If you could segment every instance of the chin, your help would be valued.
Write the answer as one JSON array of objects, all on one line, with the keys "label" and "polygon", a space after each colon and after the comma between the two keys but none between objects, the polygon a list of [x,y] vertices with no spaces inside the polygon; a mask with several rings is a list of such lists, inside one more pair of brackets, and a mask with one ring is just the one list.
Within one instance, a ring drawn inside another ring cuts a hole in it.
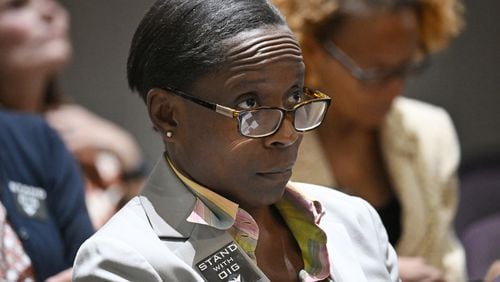
[{"label": "chin", "polygon": [[357,121],[365,128],[369,130],[375,130],[381,127],[383,124],[386,118],[388,112],[385,112],[381,113],[375,113],[366,116],[361,119]]},{"label": "chin", "polygon": [[69,62],[71,58],[72,54],[72,49],[70,44],[66,42],[62,41],[60,42],[55,42],[47,46],[42,51],[39,55],[40,59],[40,66],[47,70],[47,71],[56,73],[62,70]]},{"label": "chin", "polygon": [[270,205],[274,204],[280,200],[282,198],[286,188],[286,184],[288,183],[288,179],[286,182],[280,182],[275,184],[271,186],[260,186],[263,187],[260,191],[256,191],[255,195],[260,196],[258,197],[261,203],[261,205]]},{"label": "chin", "polygon": [[52,57],[55,59],[64,60],[65,62],[69,61],[69,60],[72,55],[72,47],[70,43],[66,40],[65,39],[61,39],[59,40],[55,40],[47,44],[46,48],[44,48],[47,53],[47,55]]},{"label": "chin", "polygon": [[241,207],[242,208],[246,211],[248,212],[252,210],[257,210],[261,208],[270,206],[276,203],[280,200],[282,199],[284,190],[279,195],[259,194],[255,193],[251,199],[247,198],[243,201],[239,203]]}]

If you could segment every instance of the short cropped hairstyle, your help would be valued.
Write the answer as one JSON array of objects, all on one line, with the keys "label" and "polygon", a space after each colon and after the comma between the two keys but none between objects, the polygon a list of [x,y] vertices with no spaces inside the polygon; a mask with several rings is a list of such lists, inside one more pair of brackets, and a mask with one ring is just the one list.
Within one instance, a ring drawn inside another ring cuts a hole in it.
[{"label": "short cropped hairstyle", "polygon": [[460,0],[273,0],[274,4],[278,7],[285,16],[290,27],[295,33],[302,43],[307,35],[317,36],[318,32],[329,28],[332,33],[341,26],[343,19],[355,13],[360,13],[374,11],[377,9],[396,9],[400,7],[410,6],[416,8],[418,13],[420,29],[420,38],[424,48],[430,52],[434,52],[446,46],[450,39],[458,35],[463,26],[463,6]]},{"label": "short cropped hairstyle", "polygon": [[138,92],[146,102],[148,90],[157,87],[171,87],[188,91],[192,83],[205,74],[218,71],[225,65],[227,49],[223,41],[231,38],[241,32],[271,25],[286,25],[284,18],[276,8],[267,0],[157,0],[139,24],[132,41],[127,67],[128,82],[131,89]]}]

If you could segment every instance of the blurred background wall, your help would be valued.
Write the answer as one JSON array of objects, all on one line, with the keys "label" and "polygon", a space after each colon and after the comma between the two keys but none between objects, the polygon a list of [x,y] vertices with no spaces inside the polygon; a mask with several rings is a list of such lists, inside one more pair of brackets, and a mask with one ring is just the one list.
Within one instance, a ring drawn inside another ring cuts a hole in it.
[{"label": "blurred background wall", "polygon": [[[466,31],[456,40],[452,42],[451,48],[433,58],[432,65],[424,74],[410,81],[405,95],[441,106],[448,110],[456,126],[461,144],[463,161],[470,161],[485,157],[500,156],[500,22],[497,15],[500,10],[500,0],[466,0]],[[144,104],[136,94],[131,93],[127,86],[125,66],[131,39],[136,26],[153,0],[78,0],[61,0],[68,9],[72,19],[72,37],[74,48],[74,58],[61,79],[62,90],[77,102],[128,129],[137,139],[150,163],[154,162],[162,145],[156,133],[151,128]]]},{"label": "blurred background wall", "polygon": [[68,95],[75,101],[89,108],[100,115],[128,129],[137,139],[149,163],[155,162],[162,147],[159,137],[151,128],[145,105],[136,93],[130,92],[126,79],[126,63],[131,40],[138,23],[154,0],[61,0],[62,4],[68,9],[71,19],[71,34],[74,51],[73,60],[63,74],[60,81],[63,92]]}]

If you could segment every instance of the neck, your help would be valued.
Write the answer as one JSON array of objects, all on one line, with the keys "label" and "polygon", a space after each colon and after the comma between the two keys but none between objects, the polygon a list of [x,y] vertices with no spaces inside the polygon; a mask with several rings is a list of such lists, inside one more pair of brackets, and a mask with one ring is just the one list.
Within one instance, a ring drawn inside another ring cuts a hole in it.
[{"label": "neck", "polygon": [[241,206],[240,204],[240,209],[241,208],[250,214],[257,224],[265,222],[269,217],[270,213],[271,215],[273,211],[272,205],[260,207],[251,207]]},{"label": "neck", "polygon": [[365,143],[367,142],[372,143],[372,141],[376,140],[378,135],[378,128],[370,128],[364,127],[352,120],[337,116],[327,119],[326,119],[323,125],[318,129],[318,133],[322,142],[326,142],[329,144],[335,143],[336,144],[342,144],[347,143],[351,144],[358,143]]},{"label": "neck", "polygon": [[0,102],[5,108],[19,111],[37,113],[42,111],[44,107],[44,102],[47,89],[50,82],[49,78],[46,75],[36,74],[22,76],[8,75],[3,74],[0,83]]},{"label": "neck", "polygon": [[256,222],[260,229],[261,228],[266,228],[266,226],[272,225],[276,223],[277,212],[276,208],[270,205],[269,206],[265,206],[258,209],[253,209],[249,211],[247,211],[252,217]]}]

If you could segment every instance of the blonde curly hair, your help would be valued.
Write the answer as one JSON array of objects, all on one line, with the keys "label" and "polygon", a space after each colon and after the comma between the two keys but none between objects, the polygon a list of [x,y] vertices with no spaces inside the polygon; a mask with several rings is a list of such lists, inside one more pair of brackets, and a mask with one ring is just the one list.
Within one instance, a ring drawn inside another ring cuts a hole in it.
[{"label": "blonde curly hair", "polygon": [[[452,37],[456,37],[461,31],[463,27],[463,15],[464,9],[460,0],[418,0],[414,1],[396,0],[378,0],[371,3],[377,2],[377,7],[386,8],[391,8],[398,4],[402,4],[410,2],[419,9],[420,21],[420,34],[421,40],[425,48],[430,52],[435,52],[445,47]],[[334,18],[342,10],[346,15],[351,11],[362,6],[369,9],[370,4],[365,0],[272,0],[275,4],[285,16],[290,27],[295,33],[300,41],[304,40],[305,36],[311,34],[326,22]]]}]

